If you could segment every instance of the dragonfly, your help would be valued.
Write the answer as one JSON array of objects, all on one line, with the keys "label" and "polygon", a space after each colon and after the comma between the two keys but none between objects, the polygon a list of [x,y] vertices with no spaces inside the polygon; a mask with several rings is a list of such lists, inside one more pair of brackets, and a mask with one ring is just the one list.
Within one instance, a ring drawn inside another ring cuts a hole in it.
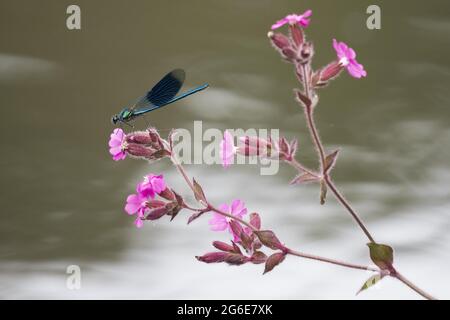
[{"label": "dragonfly", "polygon": [[163,77],[153,88],[140,98],[130,107],[125,107],[117,114],[112,117],[111,121],[113,124],[122,123],[132,126],[129,122],[152,111],[173,103],[205,89],[209,87],[207,83],[187,91],[177,96],[176,96],[183,84],[185,79],[185,71],[182,69],[175,69]]}]

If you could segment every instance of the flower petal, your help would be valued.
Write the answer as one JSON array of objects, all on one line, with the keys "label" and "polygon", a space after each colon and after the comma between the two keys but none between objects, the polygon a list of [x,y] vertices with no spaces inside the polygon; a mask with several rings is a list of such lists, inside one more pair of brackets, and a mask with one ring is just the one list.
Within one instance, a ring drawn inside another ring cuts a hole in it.
[{"label": "flower petal", "polygon": [[274,24],[271,27],[272,30],[274,30],[281,27],[282,26],[288,23],[288,20],[285,18],[282,19],[278,21]]}]

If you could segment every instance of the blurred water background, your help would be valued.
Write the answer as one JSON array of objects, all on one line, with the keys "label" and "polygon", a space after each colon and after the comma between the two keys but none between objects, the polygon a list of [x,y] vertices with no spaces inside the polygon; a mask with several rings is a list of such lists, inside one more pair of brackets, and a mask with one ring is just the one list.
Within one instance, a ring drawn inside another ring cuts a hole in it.
[{"label": "blurred water background", "polygon": [[[170,185],[192,200],[188,190],[167,160],[152,167],[141,161],[112,162],[107,148],[111,115],[136,98],[172,68],[183,67],[187,72],[186,88],[208,82],[212,87],[205,92],[150,114],[151,123],[162,130],[178,127],[192,129],[193,121],[202,119],[204,128],[279,128],[286,137],[300,139],[302,161],[313,167],[316,161],[301,111],[293,99],[292,88],[297,84],[290,65],[282,63],[265,38],[270,24],[287,14],[313,8],[312,24],[307,31],[316,48],[315,67],[328,63],[335,55],[331,45],[333,37],[352,45],[369,74],[365,80],[356,80],[344,75],[323,92],[316,115],[326,148],[343,147],[334,175],[335,180],[362,216],[377,240],[394,246],[397,265],[407,277],[440,298],[449,298],[450,228],[450,92],[450,21],[450,2],[438,0],[420,1],[282,1],[278,0],[178,1],[76,1],[82,12],[82,31],[66,30],[66,7],[74,1],[1,1],[0,5],[0,102],[3,118],[1,129],[0,297],[49,299],[112,298],[177,299],[181,298],[350,299],[414,299],[420,297],[396,281],[387,279],[378,286],[355,297],[355,293],[370,274],[292,257],[268,275],[262,276],[262,266],[248,265],[237,267],[201,264],[193,257],[211,250],[211,241],[228,239],[227,234],[209,232],[206,217],[187,227],[185,214],[169,224],[165,218],[137,231],[123,209],[124,200],[145,173],[163,171]],[[257,166],[235,166],[226,171],[219,166],[191,165],[186,169],[203,184],[212,203],[219,204],[237,198],[243,199],[250,210],[261,212],[264,226],[274,229],[288,245],[299,250],[364,264],[369,261],[365,238],[346,213],[331,197],[325,207],[318,204],[317,186],[288,186],[295,171],[282,166],[277,176],[261,176]],[[372,31],[365,27],[367,5],[376,3],[382,8],[382,30]],[[83,273],[81,290],[66,289],[66,266],[79,265]]]}]

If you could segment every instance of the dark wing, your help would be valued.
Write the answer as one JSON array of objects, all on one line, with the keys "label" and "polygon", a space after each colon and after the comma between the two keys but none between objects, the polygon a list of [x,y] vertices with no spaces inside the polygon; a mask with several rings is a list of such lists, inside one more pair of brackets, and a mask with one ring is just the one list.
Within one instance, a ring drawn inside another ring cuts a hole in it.
[{"label": "dark wing", "polygon": [[175,69],[162,78],[149,92],[139,99],[136,103],[132,108],[137,111],[144,108],[148,109],[149,106],[156,108],[165,104],[171,100],[178,93],[182,86],[184,82],[185,78],[185,71],[181,69]]}]

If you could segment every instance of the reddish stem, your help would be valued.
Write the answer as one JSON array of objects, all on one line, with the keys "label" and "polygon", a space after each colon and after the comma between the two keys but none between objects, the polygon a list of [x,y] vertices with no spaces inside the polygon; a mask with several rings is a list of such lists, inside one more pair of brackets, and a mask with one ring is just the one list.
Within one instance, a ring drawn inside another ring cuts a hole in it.
[{"label": "reddish stem", "polygon": [[391,274],[391,276],[396,278],[400,281],[402,282],[417,293],[423,297],[429,300],[437,300],[436,298],[423,290],[414,284],[397,271],[396,270],[394,274]]},{"label": "reddish stem", "polygon": [[[379,272],[379,269],[367,266],[353,264],[333,259],[310,254],[305,253],[301,252],[285,247],[284,252],[291,255],[308,259],[324,262],[349,268]],[[231,219],[233,219],[248,227],[253,231],[259,231],[256,228],[246,221],[238,217],[232,215],[217,208],[207,201],[205,204],[207,208],[220,214]],[[171,160],[186,182],[193,193],[195,194],[195,189],[183,166],[176,161],[172,156]],[[187,209],[197,211],[198,209],[191,208],[186,206]],[[299,163],[296,160],[295,163]]]},{"label": "reddish stem", "polygon": [[[305,112],[308,126],[309,129],[320,160],[322,177],[327,185],[333,193],[338,202],[345,207],[370,241],[374,243],[376,242],[357,213],[336,187],[328,174],[325,170],[326,166],[325,160],[326,158],[324,148],[316,127],[313,115],[313,106],[310,105],[305,108]],[[389,274],[403,283],[423,297],[430,300],[434,300],[435,298],[411,282],[393,268],[393,272]],[[304,88],[305,93],[310,101],[312,101],[312,97],[309,85],[311,80],[308,73],[305,65],[301,65],[300,67],[302,71]]]}]

